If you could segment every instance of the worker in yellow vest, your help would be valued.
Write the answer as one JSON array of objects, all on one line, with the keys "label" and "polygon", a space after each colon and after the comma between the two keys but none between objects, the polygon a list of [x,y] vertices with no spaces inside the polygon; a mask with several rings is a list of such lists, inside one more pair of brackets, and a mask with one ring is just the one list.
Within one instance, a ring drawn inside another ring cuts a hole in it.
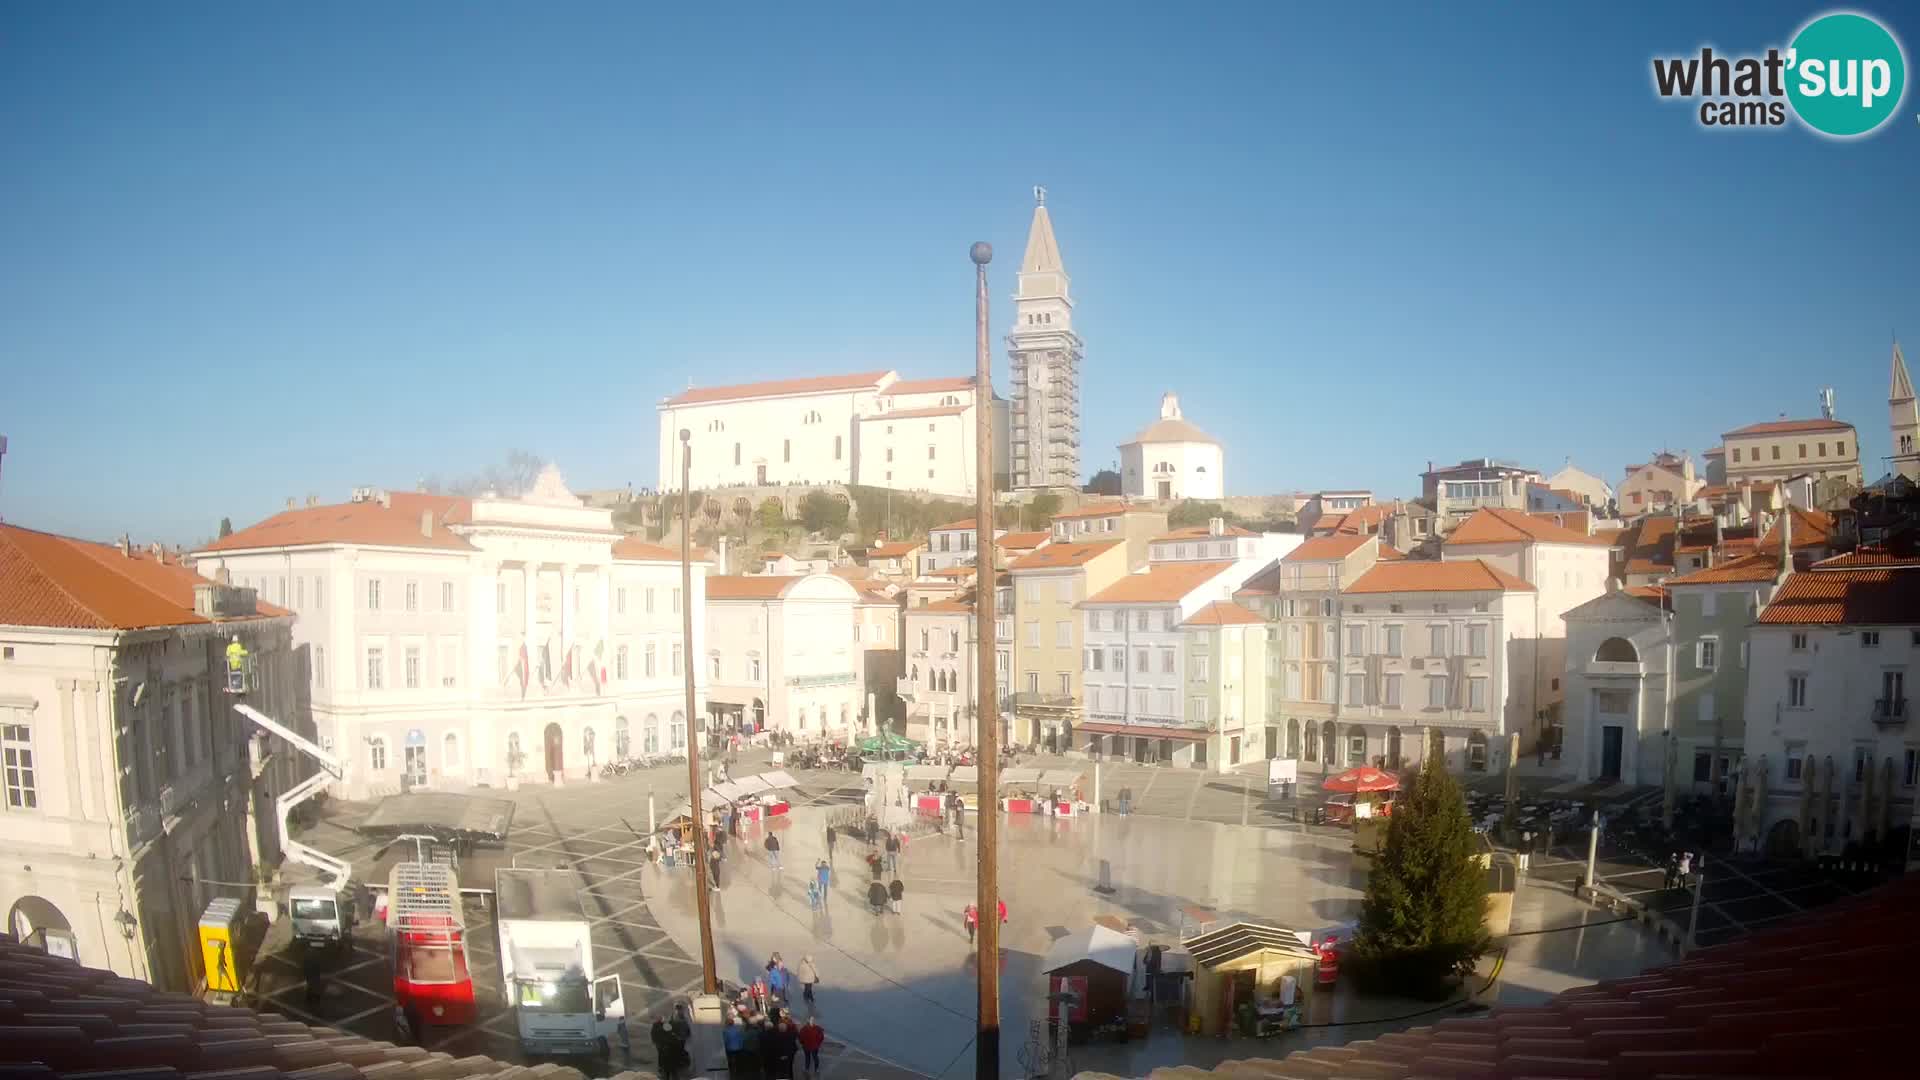
[{"label": "worker in yellow vest", "polygon": [[226,649],[228,691],[234,693],[240,693],[246,689],[245,682],[248,654],[238,635],[234,635]]}]

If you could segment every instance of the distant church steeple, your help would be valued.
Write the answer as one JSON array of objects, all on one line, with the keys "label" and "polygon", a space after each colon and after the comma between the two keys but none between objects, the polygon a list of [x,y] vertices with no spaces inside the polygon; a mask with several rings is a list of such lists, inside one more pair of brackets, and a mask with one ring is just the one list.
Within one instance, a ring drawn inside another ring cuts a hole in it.
[{"label": "distant church steeple", "polygon": [[1082,357],[1082,343],[1073,330],[1070,285],[1046,204],[1046,188],[1034,187],[1035,208],[1016,284],[1013,328],[1008,336],[1012,397],[1010,402],[1011,478],[1014,488],[1078,487],[1081,481],[1079,455],[1078,367]]},{"label": "distant church steeple", "polygon": [[1889,395],[1890,423],[1893,450],[1891,471],[1912,481],[1920,482],[1920,405],[1916,404],[1915,392],[1897,338],[1893,344]]}]

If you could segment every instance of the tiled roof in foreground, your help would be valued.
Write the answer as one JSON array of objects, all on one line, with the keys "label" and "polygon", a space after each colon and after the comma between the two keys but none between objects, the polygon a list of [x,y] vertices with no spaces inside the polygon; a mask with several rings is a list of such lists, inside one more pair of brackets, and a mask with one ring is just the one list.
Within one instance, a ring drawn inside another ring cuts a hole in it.
[{"label": "tiled roof in foreground", "polygon": [[[240,1007],[212,1006],[190,995],[157,991],[149,984],[78,964],[17,943],[10,935],[0,935],[0,1071],[11,1078],[55,1080],[81,1073],[160,1080],[211,1075],[238,1080],[410,1080],[585,1080],[579,1070],[553,1063],[527,1067],[476,1055],[457,1058],[413,1046],[399,1046]],[[614,1080],[651,1080],[654,1074],[630,1071],[617,1073]]]},{"label": "tiled roof in foreground", "polygon": [[[1187,1066],[1156,1070],[1153,1077],[1363,1077],[1375,1080],[1427,1077],[1477,1078],[1552,1077],[1642,1078],[1692,1076],[1859,1077],[1905,1075],[1911,1052],[1911,997],[1896,986],[1920,955],[1912,927],[1920,915],[1920,879],[1910,877],[1771,926],[1726,944],[1695,950],[1684,960],[1629,977],[1564,991],[1540,1006],[1497,1006],[1480,1017],[1452,1017],[1377,1038],[1298,1051],[1281,1058],[1225,1062],[1212,1071]],[[1081,1072],[1075,1080],[1120,1080],[1107,1073]]]}]

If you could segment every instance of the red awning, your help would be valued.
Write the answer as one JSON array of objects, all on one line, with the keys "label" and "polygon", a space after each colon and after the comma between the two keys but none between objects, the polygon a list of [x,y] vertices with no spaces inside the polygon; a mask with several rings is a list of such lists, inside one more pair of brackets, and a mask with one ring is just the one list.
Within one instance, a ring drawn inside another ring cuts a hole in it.
[{"label": "red awning", "polygon": [[1204,741],[1210,733],[1203,729],[1176,728],[1170,727],[1085,722],[1078,725],[1078,731],[1084,733],[1198,741]]}]

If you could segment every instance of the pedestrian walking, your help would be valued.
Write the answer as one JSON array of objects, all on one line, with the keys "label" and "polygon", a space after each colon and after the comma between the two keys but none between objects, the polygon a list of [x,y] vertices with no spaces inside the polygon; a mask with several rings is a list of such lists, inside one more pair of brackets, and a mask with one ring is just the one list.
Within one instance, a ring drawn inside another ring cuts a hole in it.
[{"label": "pedestrian walking", "polygon": [[772,998],[784,1001],[790,993],[789,980],[790,976],[779,953],[775,952],[766,964],[766,979],[768,991]]},{"label": "pedestrian walking", "polygon": [[773,832],[769,831],[764,841],[764,847],[767,853],[768,863],[775,875],[781,871],[780,850],[780,843],[777,836]]},{"label": "pedestrian walking", "polygon": [[877,917],[884,911],[888,902],[888,893],[887,886],[876,876],[870,883],[868,891],[869,904]]},{"label": "pedestrian walking", "polygon": [[802,998],[811,1008],[815,1003],[815,986],[821,980],[813,958],[810,954],[802,957],[797,973],[802,989]]},{"label": "pedestrian walking", "polygon": [[818,880],[809,881],[807,888],[810,911],[819,912],[822,907],[822,895]]},{"label": "pedestrian walking", "polygon": [[884,846],[885,856],[885,867],[887,872],[897,874],[900,849],[900,843],[898,837],[890,832],[886,837]]},{"label": "pedestrian walking", "polygon": [[720,877],[721,854],[717,848],[710,848],[708,853],[709,861],[709,888],[716,891],[721,888]]},{"label": "pedestrian walking", "polygon": [[770,1080],[791,1080],[794,1076],[794,1063],[799,1050],[798,1031],[788,1016],[782,1015],[771,1035],[773,1051],[769,1059],[772,1068],[767,1074]]},{"label": "pedestrian walking", "polygon": [[835,855],[837,835],[835,827],[830,824],[826,827],[825,834],[825,840],[827,852],[827,859],[833,860]]},{"label": "pedestrian walking", "polygon": [[1671,852],[1666,860],[1664,868],[1663,889],[1669,892],[1675,888],[1678,875],[1679,857],[1677,852]]},{"label": "pedestrian walking", "polygon": [[819,1053],[825,1038],[824,1030],[811,1015],[798,1031],[798,1043],[804,1055],[803,1062],[806,1072],[817,1078],[820,1071],[820,1062]]},{"label": "pedestrian walking", "polygon": [[824,858],[816,861],[815,875],[820,891],[823,897],[828,893],[830,887],[832,872],[828,862]]},{"label": "pedestrian walking", "polygon": [[998,899],[997,904],[999,921],[1004,925],[1008,922],[1008,910],[1004,899]]},{"label": "pedestrian walking", "polygon": [[866,859],[872,878],[877,881],[882,875],[883,871],[883,862],[881,854],[877,852],[869,852]]},{"label": "pedestrian walking", "polygon": [[979,913],[976,904],[968,903],[965,908],[963,914],[963,920],[970,946],[974,943],[977,930]]},{"label": "pedestrian walking", "polygon": [[896,877],[889,886],[888,891],[891,902],[891,911],[897,915],[902,913],[902,904],[904,893],[904,886],[902,881]]},{"label": "pedestrian walking", "polygon": [[725,1052],[730,1076],[745,1076],[744,1060],[746,1025],[740,1016],[730,1008],[727,1012],[727,1022],[723,1032],[723,1045]]},{"label": "pedestrian walking", "polygon": [[1692,872],[1693,856],[1690,851],[1683,851],[1680,856],[1678,865],[1679,879],[1682,884],[1686,883]]}]

